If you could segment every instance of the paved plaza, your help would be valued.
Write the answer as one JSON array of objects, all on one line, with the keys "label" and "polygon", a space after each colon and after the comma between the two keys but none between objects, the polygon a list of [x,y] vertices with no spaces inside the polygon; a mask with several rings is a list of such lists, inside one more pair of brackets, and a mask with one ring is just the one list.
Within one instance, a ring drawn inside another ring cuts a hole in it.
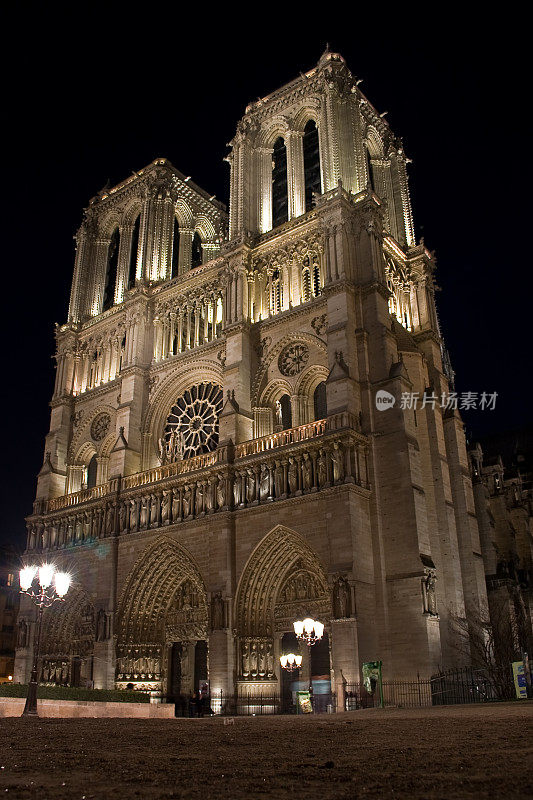
[{"label": "paved plaza", "polygon": [[309,717],[237,717],[232,724],[224,724],[224,718],[155,720],[64,720],[0,719],[0,795],[8,798],[101,800],[109,798],[156,800],[175,798],[292,798],[404,798],[492,798],[533,796],[533,702],[421,709],[388,709]]}]

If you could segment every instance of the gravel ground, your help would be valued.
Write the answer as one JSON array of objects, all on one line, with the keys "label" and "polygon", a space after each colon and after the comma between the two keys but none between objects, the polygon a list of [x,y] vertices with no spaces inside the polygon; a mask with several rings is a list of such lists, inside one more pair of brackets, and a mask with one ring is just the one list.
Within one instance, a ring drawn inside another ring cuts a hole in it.
[{"label": "gravel ground", "polygon": [[364,710],[350,713],[309,717],[273,717],[237,718],[227,726],[222,718],[161,720],[110,720],[0,719],[0,797],[15,798],[100,800],[110,798],[152,800],[166,798],[279,798],[328,800],[335,798],[533,798],[533,702],[421,709]]}]

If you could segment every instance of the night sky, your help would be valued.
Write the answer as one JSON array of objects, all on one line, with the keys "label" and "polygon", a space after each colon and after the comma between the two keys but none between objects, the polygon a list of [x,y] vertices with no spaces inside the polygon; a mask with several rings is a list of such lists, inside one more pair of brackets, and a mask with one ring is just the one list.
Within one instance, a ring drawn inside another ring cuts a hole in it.
[{"label": "night sky", "polygon": [[[222,160],[247,103],[274,90],[315,65],[326,46],[342,54],[353,74],[363,79],[362,90],[403,140],[410,159],[409,175],[416,230],[437,257],[438,308],[459,391],[498,392],[496,410],[463,414],[470,439],[529,424],[531,274],[522,241],[527,235],[524,181],[528,155],[519,119],[528,106],[521,94],[519,20],[512,31],[503,19],[468,18],[454,6],[433,7],[422,16],[386,13],[378,4],[347,19],[331,5],[332,21],[302,29],[302,17],[312,18],[311,7],[300,6],[294,16],[279,5],[254,21],[251,7],[225,6],[223,16],[200,9],[171,11],[148,7],[136,18],[130,4],[124,22],[90,4],[79,18],[32,11],[4,28],[4,43],[11,47],[4,66],[3,131],[7,136],[3,154],[4,409],[1,541],[25,542],[25,515],[30,514],[49,421],[49,403],[53,386],[53,326],[66,320],[74,254],[73,237],[90,198],[110,180],[113,185],[158,157],[165,157],[207,191],[228,203],[229,166]],[[249,29],[235,33],[237,19]]]}]

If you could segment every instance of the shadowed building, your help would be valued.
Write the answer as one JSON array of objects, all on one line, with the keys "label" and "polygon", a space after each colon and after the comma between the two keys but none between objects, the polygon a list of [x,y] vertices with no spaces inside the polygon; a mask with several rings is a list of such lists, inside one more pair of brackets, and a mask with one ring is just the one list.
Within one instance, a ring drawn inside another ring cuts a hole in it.
[{"label": "shadowed building", "polygon": [[[358,680],[363,661],[381,658],[388,678],[428,674],[461,658],[451,638],[448,615],[475,615],[486,602],[485,578],[460,413],[435,402],[403,409],[399,397],[412,392],[440,397],[449,390],[449,374],[435,308],[432,255],[414,238],[403,145],[359,88],[341,56],[326,51],[315,68],[247,108],[230,145],[230,212],[162,158],[92,199],[79,229],[68,321],[57,328],[57,372],[51,419],[33,514],[28,518],[28,558],[47,557],[73,572],[77,581],[64,604],[50,615],[43,646],[43,680],[157,688],[172,697],[188,692],[208,677],[212,690],[279,692],[279,654],[293,645],[292,622],[305,613],[326,623],[324,642],[314,648],[312,666],[304,658],[303,677]],[[27,678],[31,659],[30,637],[17,656],[17,679]]]}]

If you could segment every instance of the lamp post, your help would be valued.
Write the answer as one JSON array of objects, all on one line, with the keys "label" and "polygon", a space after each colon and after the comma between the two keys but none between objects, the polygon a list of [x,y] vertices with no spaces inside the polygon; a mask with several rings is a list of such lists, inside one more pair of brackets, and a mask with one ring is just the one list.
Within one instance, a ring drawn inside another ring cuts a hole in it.
[{"label": "lamp post", "polygon": [[310,697],[312,697],[312,681],[311,658],[311,647],[322,638],[324,629],[324,624],[309,617],[303,620],[295,621],[293,624],[295,633],[298,639],[306,644],[308,648],[309,678],[309,687]]},{"label": "lamp post", "polygon": [[41,639],[42,621],[44,609],[49,607],[56,601],[63,601],[70,585],[71,579],[69,574],[57,571],[53,564],[44,564],[40,566],[33,565],[24,567],[19,573],[20,591],[30,597],[38,610],[38,626],[37,639],[34,651],[33,663],[27,698],[22,716],[38,716],[37,707],[37,673]]}]

